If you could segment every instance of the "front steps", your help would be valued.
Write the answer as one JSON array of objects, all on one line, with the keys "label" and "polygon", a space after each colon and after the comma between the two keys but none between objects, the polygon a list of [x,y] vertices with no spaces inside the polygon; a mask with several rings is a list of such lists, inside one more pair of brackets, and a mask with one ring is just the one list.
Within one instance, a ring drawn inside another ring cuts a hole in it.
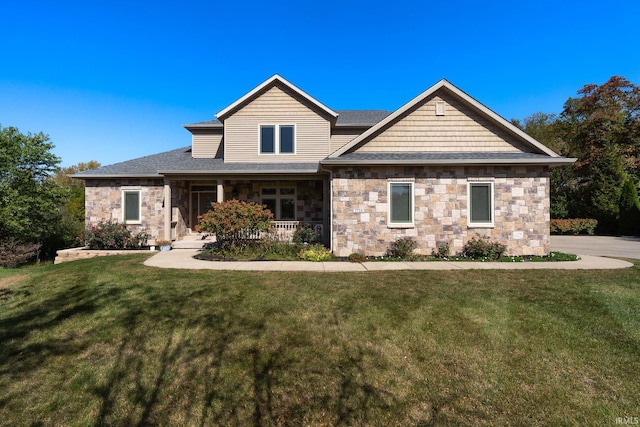
[{"label": "front steps", "polygon": [[187,235],[183,237],[179,240],[174,241],[172,244],[172,249],[201,249],[206,243],[210,243],[216,241],[211,235],[207,235],[199,233],[193,233]]}]

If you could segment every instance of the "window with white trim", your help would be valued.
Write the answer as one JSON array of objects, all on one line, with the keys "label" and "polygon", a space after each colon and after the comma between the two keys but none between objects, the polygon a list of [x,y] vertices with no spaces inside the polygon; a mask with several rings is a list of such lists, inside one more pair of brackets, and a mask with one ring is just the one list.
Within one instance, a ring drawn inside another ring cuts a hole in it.
[{"label": "window with white trim", "polygon": [[409,182],[400,181],[398,182],[388,182],[388,227],[414,227],[414,182]]},{"label": "window with white trim", "polygon": [[469,208],[468,221],[468,225],[474,227],[494,227],[494,186],[492,182],[468,182],[468,204]]},{"label": "window with white trim", "polygon": [[260,125],[260,148],[260,154],[295,154],[295,125]]},{"label": "window with white trim", "polygon": [[296,220],[296,192],[294,187],[266,187],[261,189],[261,203],[266,206],[273,214],[275,220]]},{"label": "window with white trim", "polygon": [[141,190],[122,190],[122,208],[123,222],[126,224],[139,224],[141,221]]}]

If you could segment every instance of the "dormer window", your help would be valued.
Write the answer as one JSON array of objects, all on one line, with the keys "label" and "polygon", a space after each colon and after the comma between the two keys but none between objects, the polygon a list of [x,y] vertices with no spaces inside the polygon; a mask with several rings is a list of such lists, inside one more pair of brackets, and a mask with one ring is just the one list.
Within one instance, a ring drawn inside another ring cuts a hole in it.
[{"label": "dormer window", "polygon": [[260,154],[295,154],[295,125],[260,125]]}]

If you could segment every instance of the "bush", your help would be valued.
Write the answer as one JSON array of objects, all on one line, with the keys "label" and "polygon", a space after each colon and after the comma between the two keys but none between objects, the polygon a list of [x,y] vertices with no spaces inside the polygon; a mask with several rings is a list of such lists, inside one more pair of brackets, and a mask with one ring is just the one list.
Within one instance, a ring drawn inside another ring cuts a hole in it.
[{"label": "bush", "polygon": [[551,234],[568,234],[577,235],[585,232],[590,235],[593,235],[598,223],[597,219],[552,219],[550,222],[550,230]]},{"label": "bush", "polygon": [[236,248],[246,246],[248,241],[257,239],[261,231],[269,231],[272,227],[273,215],[265,206],[252,202],[249,203],[233,199],[219,203],[212,203],[212,209],[199,217],[199,223],[195,230],[202,232],[209,232],[215,234],[217,239],[223,247],[230,250]]},{"label": "bush", "polygon": [[320,239],[320,234],[312,229],[311,227],[305,226],[301,226],[296,229],[293,235],[292,239],[294,243],[301,244],[305,244],[303,243],[310,244],[319,243]]},{"label": "bush", "polygon": [[445,243],[440,244],[437,248],[432,250],[432,256],[436,257],[437,258],[446,258],[449,256],[450,252],[450,247],[448,243],[444,242]]},{"label": "bush", "polygon": [[483,239],[478,239],[474,237],[465,244],[462,250],[462,256],[473,259],[483,259],[496,260],[503,256],[506,250],[506,246],[497,242],[490,242]]},{"label": "bush", "polygon": [[333,259],[333,255],[331,253],[328,248],[320,244],[315,244],[302,249],[298,254],[299,258],[306,261],[313,261],[318,262],[325,261],[329,261]]},{"label": "bush", "polygon": [[20,242],[13,238],[1,243],[0,244],[0,267],[9,268],[15,268],[30,261],[37,256],[41,245],[37,244]]},{"label": "bush", "polygon": [[364,255],[357,253],[352,253],[347,257],[348,261],[349,261],[353,263],[361,263],[366,261],[366,257]]},{"label": "bush", "polygon": [[91,249],[97,250],[112,249],[138,249],[147,244],[147,236],[145,232],[140,232],[134,235],[127,228],[125,224],[118,223],[117,221],[101,221],[101,222],[85,230],[77,239],[78,243]]},{"label": "bush", "polygon": [[390,243],[389,249],[387,251],[387,256],[395,258],[407,259],[411,257],[413,252],[417,245],[417,242],[409,237],[402,238],[397,238],[394,242]]}]

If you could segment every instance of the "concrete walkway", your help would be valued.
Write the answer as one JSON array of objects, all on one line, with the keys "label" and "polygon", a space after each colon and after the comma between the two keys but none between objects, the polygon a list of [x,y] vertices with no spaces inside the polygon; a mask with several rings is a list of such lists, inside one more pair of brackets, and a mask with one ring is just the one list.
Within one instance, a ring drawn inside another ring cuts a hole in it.
[{"label": "concrete walkway", "polygon": [[207,261],[197,260],[192,257],[199,251],[196,249],[176,249],[166,252],[160,252],[145,261],[144,265],[163,268],[192,269],[227,270],[266,271],[303,271],[326,272],[378,271],[399,270],[454,270],[477,269],[507,269],[511,270],[538,269],[565,269],[569,270],[588,269],[615,269],[631,267],[633,264],[622,260],[585,255],[580,261],[556,262],[521,262],[517,263],[491,262],[448,262],[444,261],[422,262],[369,262],[361,263],[339,262],[276,261]]}]

